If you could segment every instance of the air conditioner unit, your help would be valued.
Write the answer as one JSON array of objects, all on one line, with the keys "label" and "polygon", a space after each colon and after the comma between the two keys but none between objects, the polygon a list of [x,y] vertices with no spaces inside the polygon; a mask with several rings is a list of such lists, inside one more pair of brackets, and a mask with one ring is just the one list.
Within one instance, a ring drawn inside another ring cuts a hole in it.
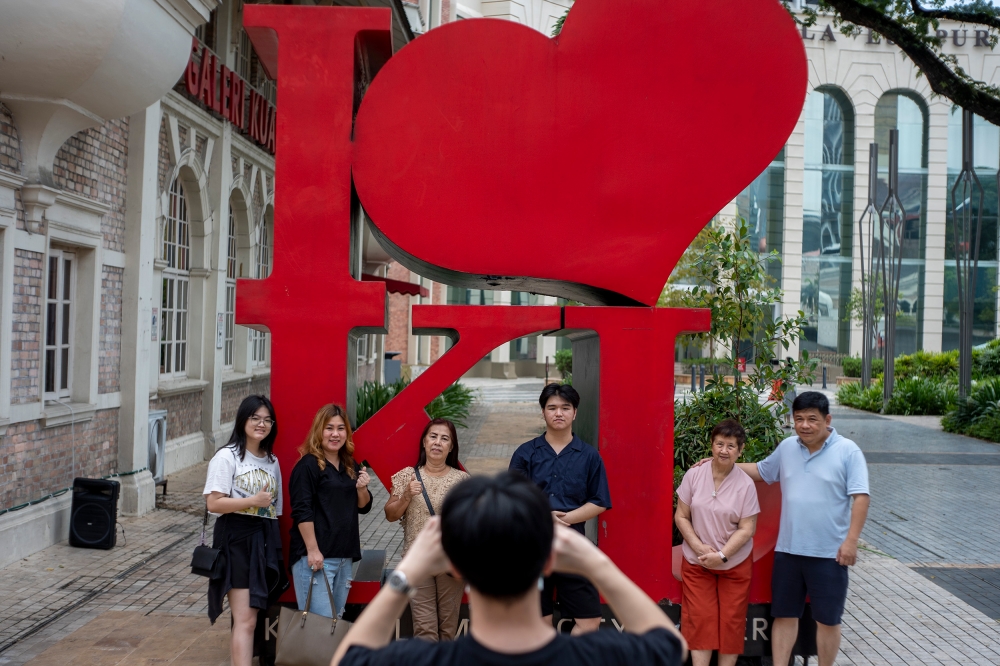
[{"label": "air conditioner unit", "polygon": [[148,467],[156,485],[164,485],[164,493],[166,493],[165,458],[165,447],[167,439],[167,410],[150,410],[148,414],[149,433],[148,448]]}]

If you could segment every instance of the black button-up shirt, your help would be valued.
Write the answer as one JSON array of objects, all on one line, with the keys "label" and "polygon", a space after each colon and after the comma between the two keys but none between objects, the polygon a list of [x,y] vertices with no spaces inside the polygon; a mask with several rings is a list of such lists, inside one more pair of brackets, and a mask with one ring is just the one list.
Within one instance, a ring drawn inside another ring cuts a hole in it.
[{"label": "black button-up shirt", "polygon": [[[574,435],[572,440],[558,455],[542,435],[523,444],[515,451],[509,466],[510,471],[520,472],[536,483],[549,498],[552,510],[569,512],[589,503],[609,509],[612,505],[605,469],[598,451]],[[571,527],[584,533],[584,523],[577,523]]]},{"label": "black button-up shirt", "polygon": [[350,558],[355,561],[361,560],[359,525],[358,515],[370,512],[372,505],[372,495],[368,494],[368,503],[359,509],[356,481],[359,468],[355,465],[355,479],[351,478],[343,467],[339,470],[327,462],[324,470],[320,470],[317,459],[311,455],[306,455],[298,461],[292,471],[289,486],[293,523],[290,536],[290,563],[294,563],[307,554],[307,549],[298,527],[299,523],[313,522],[318,547],[325,558]]}]

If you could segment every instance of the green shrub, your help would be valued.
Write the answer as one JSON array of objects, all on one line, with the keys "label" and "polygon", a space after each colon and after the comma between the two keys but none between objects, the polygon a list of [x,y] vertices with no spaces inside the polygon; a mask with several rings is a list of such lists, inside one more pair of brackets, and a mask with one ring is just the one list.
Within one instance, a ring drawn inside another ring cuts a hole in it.
[{"label": "green shrub", "polygon": [[733,418],[740,422],[747,433],[747,439],[740,462],[756,462],[764,459],[785,436],[775,412],[774,403],[760,404],[758,400],[747,400],[745,385],[730,386],[724,382],[710,385],[709,390],[693,394],[683,401],[675,402],[674,433],[675,480],[695,462],[710,455],[711,444],[710,433],[715,424],[727,418]]},{"label": "green shrub", "polygon": [[[465,420],[475,399],[473,390],[457,382],[448,387],[425,408],[430,418],[443,418],[451,420],[456,426],[465,427]],[[365,381],[357,390],[356,427],[359,427],[407,386],[409,382],[403,378],[392,384],[384,384],[380,382]]]},{"label": "green shrub", "polygon": [[994,377],[975,383],[967,399],[957,401],[954,408],[942,419],[942,425],[945,431],[978,437],[994,441],[1000,441],[1000,377]]},{"label": "green shrub", "polygon": [[562,349],[555,352],[555,364],[556,368],[562,375],[565,383],[571,383],[572,375],[572,349]]},{"label": "green shrub", "polygon": [[893,394],[884,413],[898,415],[943,415],[954,406],[957,399],[957,391],[955,386],[934,378],[918,377],[899,378],[895,383]]},{"label": "green shrub", "polygon": [[[843,376],[861,378],[862,358],[856,357],[847,357],[843,358],[842,363]],[[884,360],[880,358],[874,358],[872,361],[872,378],[879,377],[883,374],[884,368]]]},{"label": "green shrub", "polygon": [[958,367],[958,350],[953,350],[948,352],[939,353],[922,351],[918,351],[913,354],[900,356],[895,359],[895,373],[897,379],[912,377],[917,377],[947,379],[957,377]]},{"label": "green shrub", "polygon": [[842,405],[873,412],[880,412],[883,405],[883,392],[881,380],[872,380],[871,384],[866,390],[859,382],[844,384],[839,387],[837,394],[837,400]]},{"label": "green shrub", "polygon": [[977,348],[973,349],[973,379],[984,379],[991,377],[1000,376],[1000,339],[994,339],[981,348]]},{"label": "green shrub", "polygon": [[457,426],[465,427],[465,420],[469,414],[470,408],[475,399],[474,391],[461,383],[455,382],[447,388],[426,407],[427,414],[432,418],[442,418],[450,420]]}]

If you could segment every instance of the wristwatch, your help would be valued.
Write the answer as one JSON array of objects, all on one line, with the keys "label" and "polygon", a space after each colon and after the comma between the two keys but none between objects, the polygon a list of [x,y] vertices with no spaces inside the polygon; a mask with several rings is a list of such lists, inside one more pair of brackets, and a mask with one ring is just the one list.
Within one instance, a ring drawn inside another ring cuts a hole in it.
[{"label": "wristwatch", "polygon": [[389,589],[411,598],[416,594],[416,589],[410,585],[406,575],[402,572],[398,570],[394,570],[389,576],[387,580],[387,585]]},{"label": "wristwatch", "polygon": [[727,563],[728,559],[726,555],[720,550],[718,553],[723,563]]}]

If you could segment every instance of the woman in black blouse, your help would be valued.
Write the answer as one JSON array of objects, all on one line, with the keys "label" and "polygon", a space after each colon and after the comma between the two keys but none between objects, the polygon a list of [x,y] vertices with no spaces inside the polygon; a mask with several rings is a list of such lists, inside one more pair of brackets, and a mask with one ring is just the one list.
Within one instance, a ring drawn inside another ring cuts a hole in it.
[{"label": "woman in black blouse", "polygon": [[[289,485],[293,523],[290,542],[293,579],[299,609],[330,617],[342,617],[352,578],[352,563],[361,559],[358,515],[370,512],[373,497],[367,487],[370,480],[368,472],[358,466],[353,457],[352,431],[343,407],[331,404],[321,408],[314,419],[309,435],[299,449],[301,457],[293,469]],[[323,582],[313,574],[322,568],[331,587],[336,608],[332,608]],[[309,610],[305,606],[310,585],[314,586]]]}]

